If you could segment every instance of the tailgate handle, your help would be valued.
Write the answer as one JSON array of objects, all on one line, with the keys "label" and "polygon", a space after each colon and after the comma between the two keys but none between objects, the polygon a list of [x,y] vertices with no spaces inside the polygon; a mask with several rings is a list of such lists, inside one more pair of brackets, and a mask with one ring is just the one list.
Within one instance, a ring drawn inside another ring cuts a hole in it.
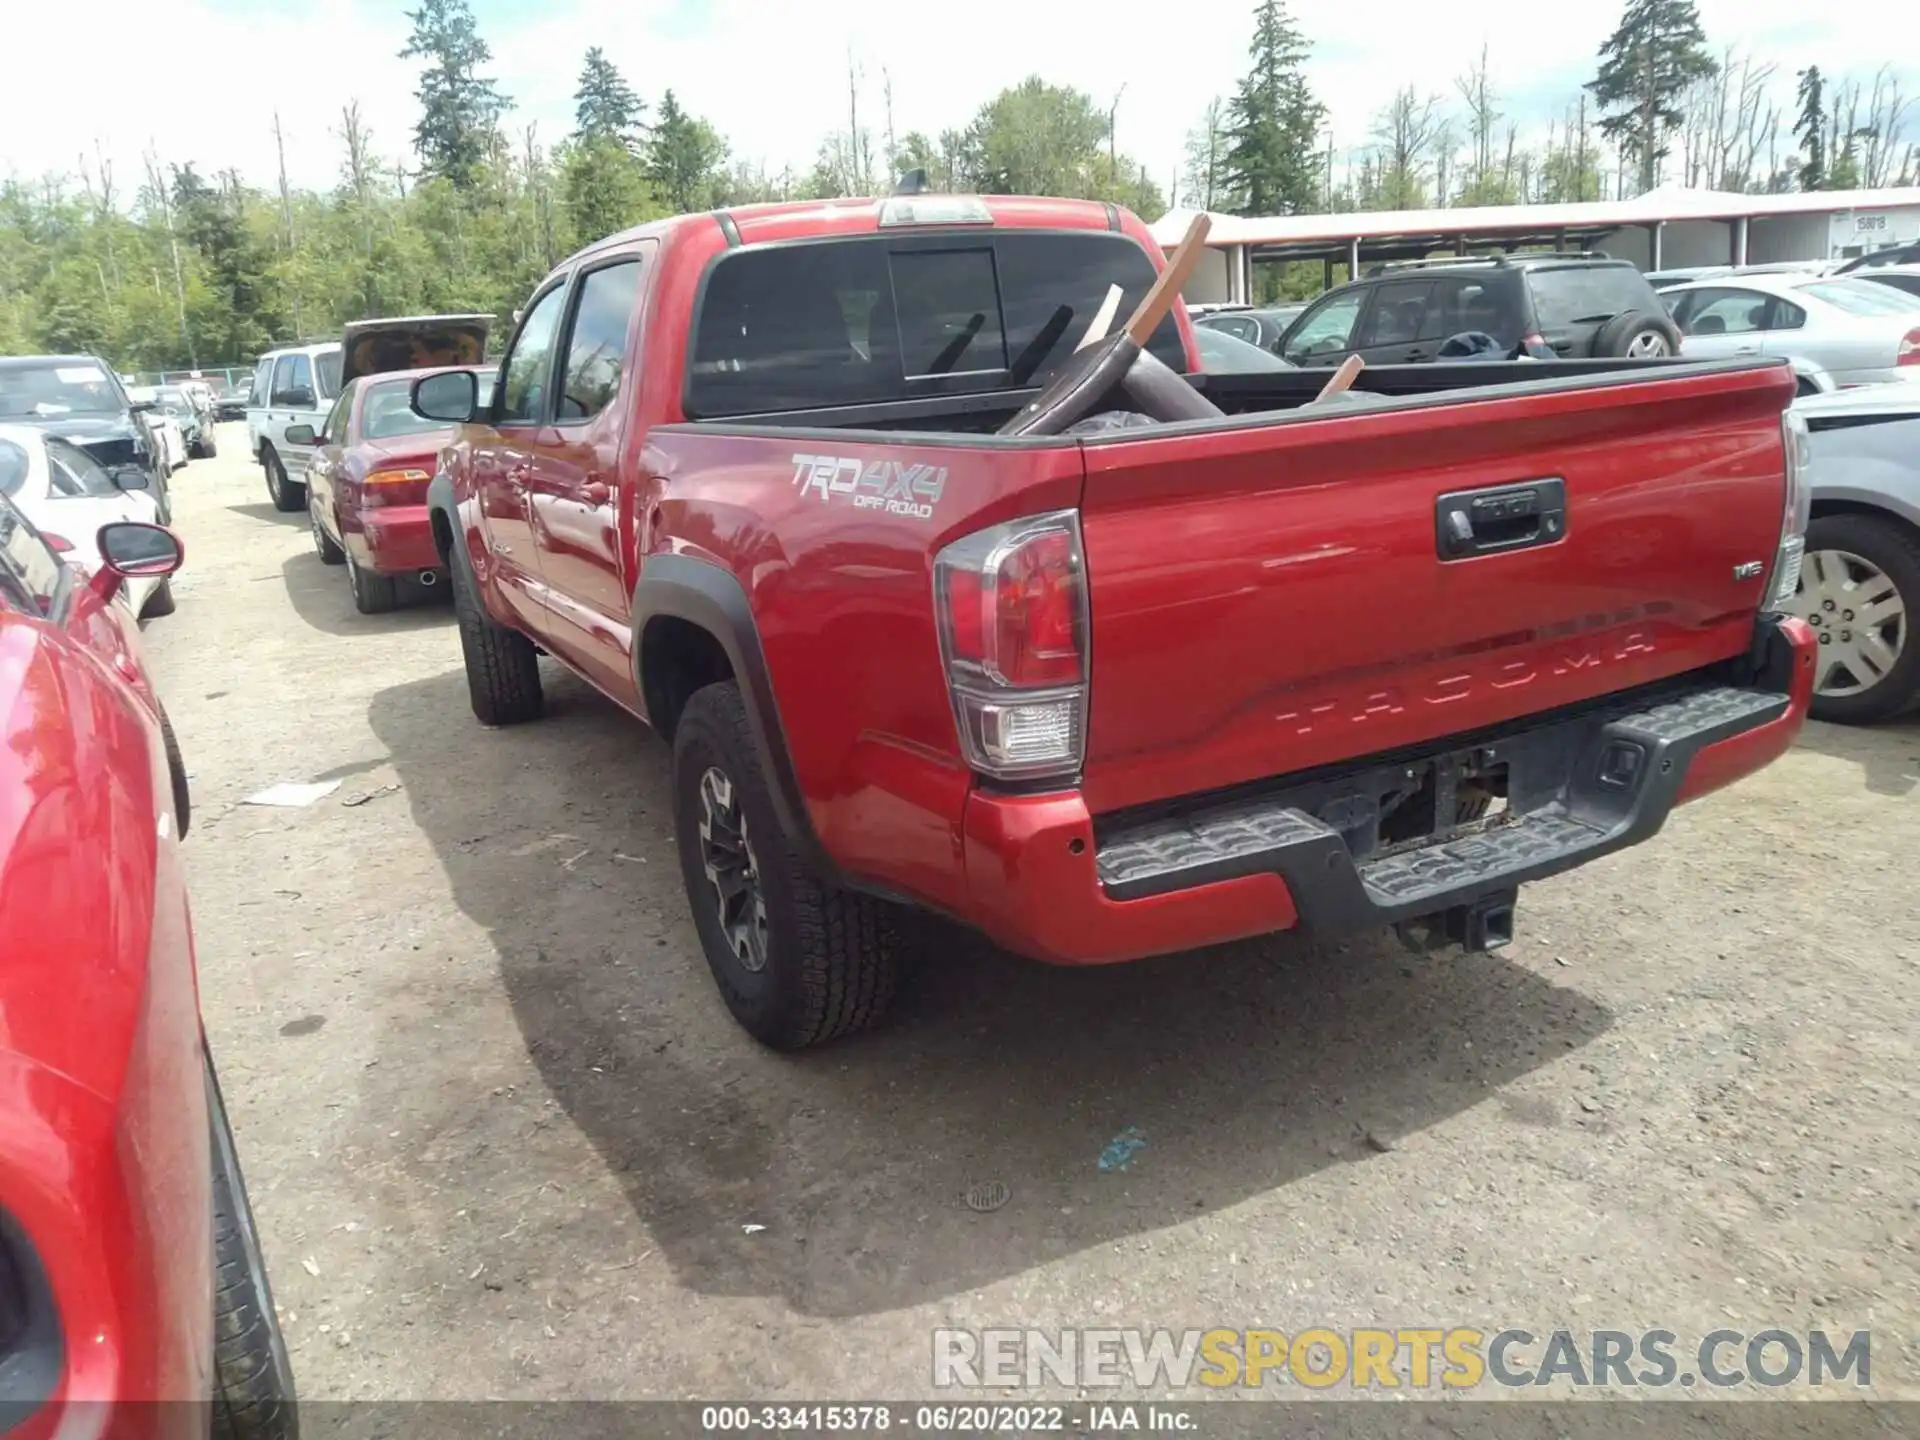
[{"label": "tailgate handle", "polygon": [[1496,487],[1442,494],[1436,502],[1436,546],[1441,560],[1456,560],[1554,543],[1564,537],[1566,527],[1565,480],[1555,477]]}]

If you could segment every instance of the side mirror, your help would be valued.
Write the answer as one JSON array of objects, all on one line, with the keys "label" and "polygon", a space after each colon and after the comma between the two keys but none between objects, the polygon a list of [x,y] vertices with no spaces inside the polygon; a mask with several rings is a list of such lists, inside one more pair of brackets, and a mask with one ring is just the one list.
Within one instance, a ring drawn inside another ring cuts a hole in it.
[{"label": "side mirror", "polygon": [[103,602],[112,600],[126,579],[169,576],[179,569],[184,559],[184,550],[179,538],[163,526],[138,522],[113,522],[101,527],[96,536],[96,544],[104,563],[88,583]]},{"label": "side mirror", "polygon": [[476,376],[471,371],[453,370],[425,377],[414,383],[410,393],[410,406],[414,413],[422,418],[452,424],[464,424],[472,420],[477,410],[478,385]]},{"label": "side mirror", "polygon": [[122,491],[142,491],[151,488],[151,479],[145,470],[135,466],[126,466],[115,470],[111,475],[115,486]]},{"label": "side mirror", "polygon": [[297,424],[287,428],[284,437],[288,444],[299,446],[310,446],[317,443],[316,433],[310,424]]}]

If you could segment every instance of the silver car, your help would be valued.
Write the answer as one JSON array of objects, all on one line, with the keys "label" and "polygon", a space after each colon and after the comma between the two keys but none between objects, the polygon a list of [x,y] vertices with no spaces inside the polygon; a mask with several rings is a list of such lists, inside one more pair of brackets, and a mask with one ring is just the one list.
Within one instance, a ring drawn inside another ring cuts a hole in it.
[{"label": "silver car", "polygon": [[1880,385],[1797,399],[1793,410],[1806,421],[1812,514],[1794,610],[1814,629],[1821,641],[1812,716],[1839,723],[1865,723],[1894,717],[1920,703],[1920,644],[1911,627],[1920,610],[1920,385]]},{"label": "silver car", "polygon": [[1761,355],[1803,358],[1824,367],[1839,388],[1890,381],[1920,381],[1920,297],[1854,277],[1828,277],[1805,274],[1751,274],[1695,282],[1663,290],[1660,296],[1682,333],[1681,356],[1700,359]]}]

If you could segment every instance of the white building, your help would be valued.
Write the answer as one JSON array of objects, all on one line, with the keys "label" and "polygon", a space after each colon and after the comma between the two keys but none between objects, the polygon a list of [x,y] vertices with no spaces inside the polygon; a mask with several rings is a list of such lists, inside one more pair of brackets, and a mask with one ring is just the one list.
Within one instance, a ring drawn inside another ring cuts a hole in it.
[{"label": "white building", "polygon": [[[1652,270],[1725,264],[1845,258],[1896,244],[1920,242],[1920,187],[1759,195],[1664,187],[1626,201],[1266,217],[1211,216],[1208,252],[1185,289],[1190,302],[1245,302],[1252,292],[1252,268],[1256,262],[1322,260],[1331,285],[1335,263],[1357,274],[1362,265],[1442,253],[1545,245],[1563,249],[1597,249]],[[1149,227],[1164,247],[1175,248],[1192,219],[1192,211],[1175,211]]]}]

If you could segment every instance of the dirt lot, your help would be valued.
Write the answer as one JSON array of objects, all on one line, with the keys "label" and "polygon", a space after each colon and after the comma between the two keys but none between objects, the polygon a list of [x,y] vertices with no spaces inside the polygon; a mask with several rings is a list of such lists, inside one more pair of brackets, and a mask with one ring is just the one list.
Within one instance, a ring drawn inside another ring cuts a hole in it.
[{"label": "dirt lot", "polygon": [[[273,512],[239,426],[222,427],[222,457],[179,474],[175,509],[190,552],[175,615],[149,625],[147,640],[193,775],[190,863],[207,1018],[307,1397],[853,1397],[928,1395],[935,1325],[1404,1326],[1847,1329],[1872,1327],[1877,1393],[1920,1396],[1915,1242],[1920,1233],[1920,905],[1920,726],[1861,732],[1815,727],[1784,764],[1682,813],[1650,844],[1525,893],[1517,943],[1498,955],[1415,960],[1384,939],[1317,948],[1282,939],[1096,972],[1051,971],[928,928],[894,1024],[876,1036],[792,1059],[757,1049],[729,1020],[706,974],[676,877],[663,746],[579,683],[550,670],[551,718],[519,730],[484,732],[471,720],[448,608],[356,616],[342,572],[319,564],[301,518]],[[305,810],[244,806],[241,798],[274,781],[335,778],[341,788]],[[1101,1147],[1128,1125],[1149,1142],[1123,1174],[1098,1169]],[[989,1179],[1012,1187],[1005,1209],[975,1215],[961,1195]]]}]

